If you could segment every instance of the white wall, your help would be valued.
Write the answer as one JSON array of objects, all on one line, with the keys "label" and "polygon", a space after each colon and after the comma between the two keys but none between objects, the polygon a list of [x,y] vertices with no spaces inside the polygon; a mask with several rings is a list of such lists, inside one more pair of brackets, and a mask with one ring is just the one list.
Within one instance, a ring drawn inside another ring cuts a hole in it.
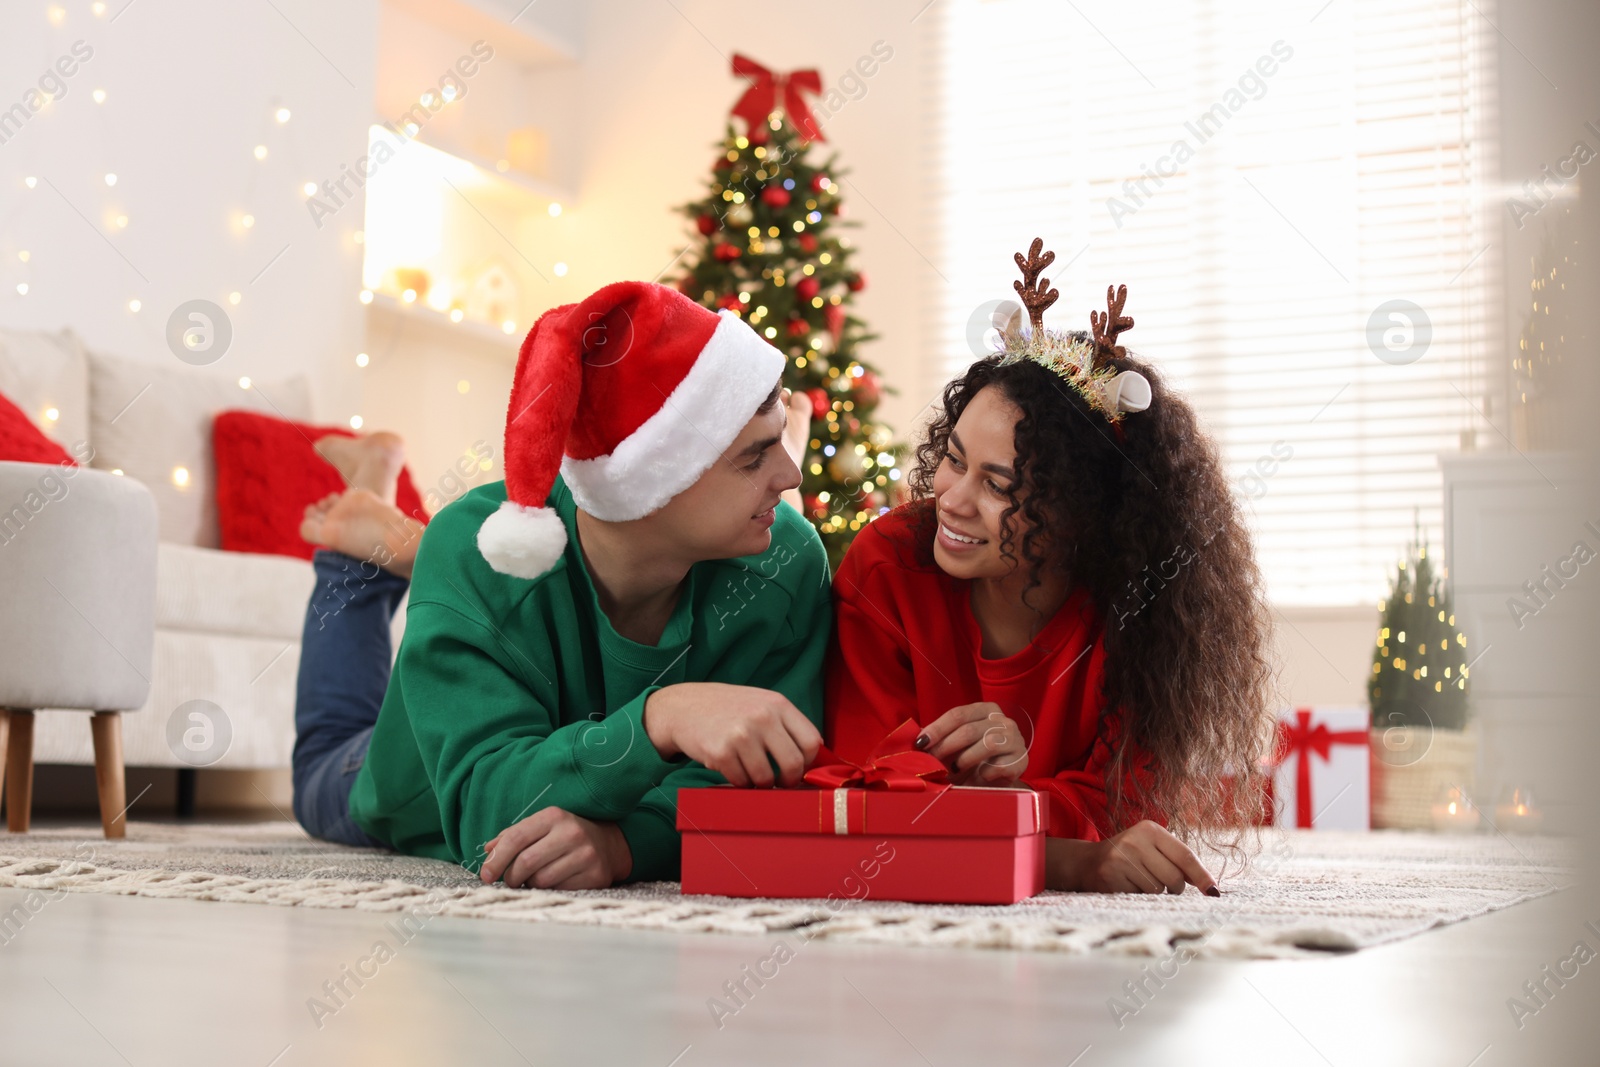
[{"label": "white wall", "polygon": [[[163,335],[168,314],[181,302],[202,297],[220,304],[233,320],[233,344],[213,370],[265,380],[301,370],[313,376],[320,415],[335,418],[355,403],[353,364],[338,358],[360,346],[359,250],[349,236],[361,224],[356,211],[316,229],[306,210],[300,185],[332,175],[360,154],[372,108],[376,0],[275,0],[284,20],[271,5],[175,0],[130,5],[112,0],[99,18],[86,0],[58,0],[60,25],[52,20],[46,0],[8,4],[0,23],[0,108],[20,102],[43,74],[80,39],[94,53],[66,82],[66,94],[29,118],[0,148],[0,325],[30,328],[74,327],[93,348],[177,366]],[[272,118],[280,105],[292,112],[284,126]],[[256,219],[249,231],[237,223],[246,212]],[[252,156],[257,144],[269,147],[264,162]],[[106,90],[105,103],[94,103],[94,89]]]}]

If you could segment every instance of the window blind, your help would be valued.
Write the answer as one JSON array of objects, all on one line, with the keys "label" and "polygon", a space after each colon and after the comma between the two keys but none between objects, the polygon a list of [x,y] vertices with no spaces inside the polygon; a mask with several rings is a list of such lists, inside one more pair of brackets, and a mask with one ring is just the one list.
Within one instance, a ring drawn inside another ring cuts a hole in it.
[{"label": "window blind", "polygon": [[1336,0],[1326,6],[1259,1],[949,0],[931,9],[937,261],[944,281],[931,291],[934,344],[924,384],[930,394],[982,352],[987,308],[1012,294],[1012,254],[1040,235],[1058,256],[1049,274],[1062,295],[1045,320],[1056,328],[1087,328],[1090,309],[1103,309],[1107,283],[1129,284],[1130,349],[1157,365],[1192,402],[1217,441],[1254,533],[1270,596],[1280,604],[1351,604],[1377,601],[1418,520],[1436,546],[1443,538],[1438,452],[1458,450],[1466,430],[1485,448],[1502,444],[1482,415],[1491,347],[1499,343],[1499,259],[1490,239],[1493,222],[1492,4],[1478,0]]}]

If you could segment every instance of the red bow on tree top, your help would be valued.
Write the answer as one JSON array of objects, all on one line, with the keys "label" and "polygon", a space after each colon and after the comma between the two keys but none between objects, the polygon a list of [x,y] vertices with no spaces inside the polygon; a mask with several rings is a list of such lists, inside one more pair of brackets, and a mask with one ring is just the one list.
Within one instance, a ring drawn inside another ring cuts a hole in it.
[{"label": "red bow on tree top", "polygon": [[820,748],[813,767],[803,775],[806,782],[825,789],[858,788],[900,791],[917,791],[946,788],[948,769],[938,758],[914,748],[913,743],[921,728],[908,718],[892,731],[873,751],[865,764],[856,764],[839,757],[824,746]]},{"label": "red bow on tree top", "polygon": [[802,142],[825,140],[820,128],[801,94],[803,90],[814,95],[821,94],[821,82],[817,70],[811,69],[794,71],[787,74],[776,74],[761,64],[740,54],[734,54],[731,71],[736,75],[752,79],[753,83],[732,108],[732,113],[746,120],[749,141],[760,144],[767,140],[767,121],[770,114],[781,106],[799,133]]}]

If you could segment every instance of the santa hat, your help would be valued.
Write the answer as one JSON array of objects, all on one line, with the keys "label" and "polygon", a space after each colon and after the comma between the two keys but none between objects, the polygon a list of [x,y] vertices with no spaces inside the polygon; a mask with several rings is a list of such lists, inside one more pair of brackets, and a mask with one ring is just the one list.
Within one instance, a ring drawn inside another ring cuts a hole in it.
[{"label": "santa hat", "polygon": [[658,509],[695,482],[734,441],[779,381],[786,358],[732,311],[713,313],[671,288],[653,283],[621,282],[608,285],[581,302],[552,309],[541,316],[522,343],[508,409],[505,442],[506,501],[482,524],[476,540],[481,554],[497,572],[531,580],[547,572],[565,551],[566,531],[557,513],[544,506],[559,468],[578,506],[600,520],[618,522],[640,518]]}]

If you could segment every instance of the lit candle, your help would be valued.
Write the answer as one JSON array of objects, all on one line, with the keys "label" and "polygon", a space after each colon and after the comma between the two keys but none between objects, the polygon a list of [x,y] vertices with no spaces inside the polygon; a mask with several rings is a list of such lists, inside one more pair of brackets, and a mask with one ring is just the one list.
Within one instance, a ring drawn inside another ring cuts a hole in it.
[{"label": "lit candle", "polygon": [[1523,787],[1510,787],[1502,795],[1501,802],[1496,806],[1495,813],[1496,828],[1504,832],[1530,834],[1537,833],[1542,825],[1543,812],[1535,806],[1531,791]]},{"label": "lit candle", "polygon": [[1434,829],[1441,832],[1469,833],[1477,830],[1481,816],[1464,789],[1457,786],[1446,786],[1432,806],[1431,812]]}]

